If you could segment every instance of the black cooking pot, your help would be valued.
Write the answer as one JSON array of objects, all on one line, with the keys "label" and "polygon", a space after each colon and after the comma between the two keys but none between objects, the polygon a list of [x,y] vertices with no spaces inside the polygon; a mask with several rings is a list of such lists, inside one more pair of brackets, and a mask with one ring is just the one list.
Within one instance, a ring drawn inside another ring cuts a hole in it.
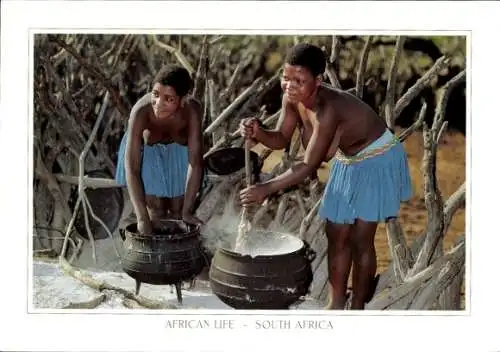
[{"label": "black cooking pot", "polygon": [[123,270],[130,276],[136,280],[136,295],[138,293],[141,282],[157,285],[176,285],[178,292],[178,299],[180,294],[180,284],[184,281],[191,280],[200,273],[207,263],[200,239],[199,226],[190,225],[178,220],[162,220],[160,226],[154,229],[152,236],[145,236],[137,233],[137,224],[133,223],[127,226],[122,233],[124,237],[124,247]]},{"label": "black cooking pot", "polygon": [[[227,148],[222,148],[211,152],[204,158],[205,164],[210,171],[218,175],[228,175],[237,172],[245,167],[245,149],[237,147],[231,147]],[[250,155],[253,175],[258,177],[262,166],[258,154],[250,150]]]},{"label": "black cooking pot", "polygon": [[231,307],[237,309],[286,309],[307,294],[313,278],[311,263],[315,257],[315,253],[306,242],[292,235],[266,231],[256,231],[249,234],[248,243],[244,252],[239,253],[227,248],[218,248],[213,257],[209,273],[210,284],[213,292],[219,299]]}]

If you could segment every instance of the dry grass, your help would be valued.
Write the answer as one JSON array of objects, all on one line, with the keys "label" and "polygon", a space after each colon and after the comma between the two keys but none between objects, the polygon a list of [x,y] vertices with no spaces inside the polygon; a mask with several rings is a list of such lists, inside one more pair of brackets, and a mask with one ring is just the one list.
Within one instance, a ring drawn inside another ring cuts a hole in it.
[{"label": "dry grass", "polygon": [[[408,154],[411,174],[414,185],[414,197],[407,203],[401,206],[400,220],[405,232],[407,241],[410,241],[425,231],[427,223],[427,211],[423,197],[423,176],[420,168],[423,154],[423,141],[421,132],[416,132],[403,143]],[[465,163],[466,159],[465,142],[465,137],[458,133],[450,132],[443,136],[437,155],[437,178],[444,201],[465,181]],[[384,223],[380,224],[376,233],[375,244],[377,252],[378,272],[384,271],[392,258],[387,244],[387,237]],[[455,215],[444,240],[445,250],[451,247],[460,235],[465,234],[465,209],[459,209]],[[262,171],[268,172],[281,158],[283,151],[275,151],[266,161]],[[319,178],[323,182],[327,180],[329,173],[329,164],[318,171]],[[253,149],[258,152],[261,150],[261,146],[259,145]]]}]

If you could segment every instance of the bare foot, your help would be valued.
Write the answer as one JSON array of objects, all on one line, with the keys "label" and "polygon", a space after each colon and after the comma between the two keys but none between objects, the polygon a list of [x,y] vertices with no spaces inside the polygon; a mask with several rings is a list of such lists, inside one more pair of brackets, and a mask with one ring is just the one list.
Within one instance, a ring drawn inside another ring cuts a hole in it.
[{"label": "bare foot", "polygon": [[333,298],[333,289],[331,285],[332,284],[328,284],[328,293],[327,304],[322,308],[325,310],[344,310],[347,302],[348,297],[346,294],[344,297],[340,297],[336,299]]},{"label": "bare foot", "polygon": [[323,310],[344,310],[345,308],[345,303],[341,303],[341,302],[334,303],[329,301],[323,308]]}]

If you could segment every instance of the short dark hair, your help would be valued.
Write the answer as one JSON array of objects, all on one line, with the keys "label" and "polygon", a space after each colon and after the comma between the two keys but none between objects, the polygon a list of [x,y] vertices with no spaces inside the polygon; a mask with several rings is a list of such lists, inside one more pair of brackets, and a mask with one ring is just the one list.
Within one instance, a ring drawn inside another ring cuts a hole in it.
[{"label": "short dark hair", "polygon": [[159,83],[166,86],[171,86],[176,92],[178,96],[183,97],[192,89],[194,84],[192,79],[188,71],[184,68],[180,66],[172,65],[168,65],[161,68],[154,78],[153,85],[156,83]]},{"label": "short dark hair", "polygon": [[311,72],[313,76],[321,75],[324,73],[326,66],[326,58],[324,52],[318,47],[311,44],[305,43],[301,43],[296,45],[289,50],[285,59],[285,62],[291,65],[302,66],[306,68]]}]

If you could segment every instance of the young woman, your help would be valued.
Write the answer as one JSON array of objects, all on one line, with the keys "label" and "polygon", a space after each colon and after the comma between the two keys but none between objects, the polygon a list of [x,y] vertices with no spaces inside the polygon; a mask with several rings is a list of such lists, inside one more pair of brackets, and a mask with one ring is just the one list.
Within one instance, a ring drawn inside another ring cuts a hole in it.
[{"label": "young woman", "polygon": [[386,126],[383,120],[365,103],[351,94],[322,84],[322,77],[327,63],[320,48],[307,44],[299,44],[290,51],[286,58],[281,83],[284,94],[282,102],[282,115],[276,130],[270,131],[261,128],[255,120],[245,121],[242,125],[242,134],[273,149],[284,149],[290,142],[294,130],[298,126],[306,149],[304,160],[281,175],[262,184],[257,184],[243,190],[240,195],[243,205],[262,201],[269,195],[302,182],[319,168],[322,162],[335,158],[322,199],[319,213],[320,217],[327,220],[326,233],[328,240],[328,261],[330,292],[328,309],[344,309],[348,277],[353,263],[353,296],[351,309],[363,309],[371,294],[376,268],[376,258],[374,239],[378,223],[399,214],[400,202],[411,199],[412,189],[406,154],[402,145]]},{"label": "young woman", "polygon": [[184,68],[176,66],[166,66],[154,78],[151,93],[140,99],[132,109],[128,123],[128,128],[121,142],[117,164],[116,183],[127,186],[137,219],[139,233],[152,234],[154,222],[166,217],[182,219],[186,222],[196,224],[201,222],[192,213],[195,200],[200,187],[203,174],[202,136],[201,128],[202,116],[200,104],[188,95],[193,86],[193,82],[189,74]]}]

